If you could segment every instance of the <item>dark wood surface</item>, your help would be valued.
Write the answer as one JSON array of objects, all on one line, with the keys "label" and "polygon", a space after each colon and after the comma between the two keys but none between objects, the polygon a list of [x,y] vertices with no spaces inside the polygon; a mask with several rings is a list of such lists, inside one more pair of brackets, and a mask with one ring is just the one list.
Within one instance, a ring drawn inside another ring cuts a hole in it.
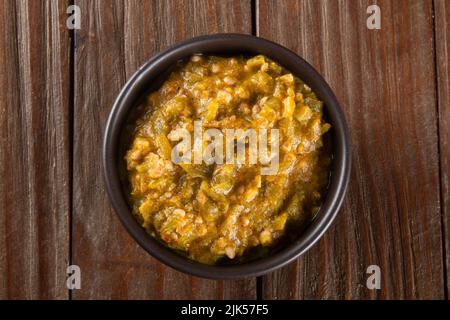
[{"label": "dark wood surface", "polygon": [[[0,8],[0,83],[2,87],[0,94],[0,299],[17,298],[91,299],[95,298],[178,299],[241,299],[332,299],[447,298],[450,261],[450,105],[449,89],[450,3],[446,0],[391,0],[379,1],[357,0],[276,0],[104,1],[75,0],[82,13],[81,30],[69,31],[66,27],[68,1],[23,1],[2,1]],[[236,281],[213,281],[188,276],[167,267],[151,257],[133,241],[118,221],[105,193],[100,161],[101,141],[106,119],[120,88],[138,67],[156,53],[185,38],[219,32],[252,33],[279,43],[295,51],[321,72],[336,94],[346,114],[351,133],[353,164],[349,190],[340,214],[326,234],[309,252],[287,267],[261,278]],[[82,289],[69,292],[66,287],[66,266],[78,264],[82,271]],[[373,3],[381,6],[382,30],[368,30],[366,8]],[[382,277],[381,290],[366,289],[367,266],[380,265]]]},{"label": "dark wood surface", "polygon": [[54,298],[65,299],[69,296],[66,286],[66,268],[69,262],[70,166],[69,158],[71,142],[69,138],[70,106],[69,102],[70,66],[70,46],[68,29],[61,27],[65,25],[67,3],[63,1],[58,2],[36,1],[2,1],[0,8],[0,26],[1,30],[0,47],[0,135],[0,168],[1,172],[0,189],[0,299],[14,298],[39,299]]},{"label": "dark wood surface", "polygon": [[449,67],[450,55],[450,1],[442,0],[436,0],[435,5],[436,60],[437,74],[438,107],[439,143],[440,163],[441,185],[441,205],[443,226],[442,230],[445,243],[445,250],[443,254],[447,273],[443,274],[446,279],[446,292],[448,292],[448,287],[450,283],[450,275],[449,271],[450,265],[450,71]]}]

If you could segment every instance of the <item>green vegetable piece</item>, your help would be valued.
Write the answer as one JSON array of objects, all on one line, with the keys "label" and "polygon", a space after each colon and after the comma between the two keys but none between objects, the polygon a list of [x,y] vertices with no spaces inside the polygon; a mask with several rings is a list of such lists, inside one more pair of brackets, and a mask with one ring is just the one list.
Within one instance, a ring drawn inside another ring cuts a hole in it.
[{"label": "green vegetable piece", "polygon": [[170,160],[171,159],[171,155],[172,147],[169,141],[166,136],[167,135],[161,134],[160,134],[156,136],[155,140],[155,144],[156,144],[158,148],[158,152],[161,157],[165,159]]},{"label": "green vegetable piece", "polygon": [[210,121],[215,120],[219,109],[219,102],[216,100],[214,100],[210,102],[206,108],[205,115],[205,121]]},{"label": "green vegetable piece", "polygon": [[249,69],[252,70],[256,70],[260,68],[266,61],[264,56],[260,55],[258,55],[248,60],[246,64]]},{"label": "green vegetable piece", "polygon": [[217,167],[213,174],[211,182],[211,186],[213,190],[217,193],[221,194],[226,195],[231,191],[234,185],[234,179],[236,175],[236,166],[231,164],[224,164],[226,165],[221,165]]}]

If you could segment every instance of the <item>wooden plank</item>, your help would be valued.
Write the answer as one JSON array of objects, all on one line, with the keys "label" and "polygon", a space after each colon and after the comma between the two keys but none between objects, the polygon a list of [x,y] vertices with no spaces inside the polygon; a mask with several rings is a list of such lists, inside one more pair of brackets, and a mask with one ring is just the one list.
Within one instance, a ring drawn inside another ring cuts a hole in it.
[{"label": "wooden plank", "polygon": [[0,7],[0,27],[3,31],[0,40],[0,82],[2,89],[0,93],[0,168],[1,172],[0,189],[0,299],[68,299],[68,291],[66,287],[66,271],[69,255],[69,161],[70,142],[69,137],[69,89],[70,79],[69,34],[65,25],[67,1],[4,1]]},{"label": "wooden plank", "polygon": [[435,33],[437,73],[438,96],[439,118],[440,167],[441,179],[441,192],[443,221],[445,227],[444,232],[446,248],[446,282],[447,294],[450,283],[450,93],[450,71],[449,67],[450,51],[450,5],[449,1],[443,0],[435,0],[434,4],[435,8]]},{"label": "wooden plank", "polygon": [[[290,48],[302,56],[319,70],[334,90],[345,111],[349,125],[353,150],[353,165],[350,185],[344,206],[333,226],[315,247],[295,263],[263,279],[263,298],[352,298],[382,298],[444,298],[439,182],[437,126],[433,40],[432,1],[367,1],[319,1],[315,0],[295,1],[258,0],[258,27],[259,35],[276,41]],[[381,8],[382,23],[381,30],[366,29],[367,7],[376,2]],[[366,285],[366,268],[373,263],[381,268],[381,290],[367,290]],[[448,72],[447,81],[441,81],[441,91],[448,92]]]},{"label": "wooden plank", "polygon": [[251,32],[251,10],[249,1],[205,1],[201,0],[187,1],[98,1],[76,0],[82,11],[82,26],[76,33],[75,64],[76,72],[75,89],[74,168],[73,262],[82,268],[82,289],[74,292],[75,299],[96,298],[176,299],[185,298],[256,298],[256,280],[234,281],[209,281],[191,277],[168,268],[151,257],[132,240],[115,216],[104,189],[100,160],[101,139],[106,119],[116,96],[128,77],[145,61],[157,52],[178,41],[196,35],[218,32]]}]

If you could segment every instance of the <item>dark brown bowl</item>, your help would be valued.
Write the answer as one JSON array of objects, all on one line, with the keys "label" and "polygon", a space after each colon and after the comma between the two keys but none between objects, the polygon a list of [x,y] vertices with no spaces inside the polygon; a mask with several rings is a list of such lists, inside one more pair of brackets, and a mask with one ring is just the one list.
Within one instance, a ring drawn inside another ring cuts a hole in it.
[{"label": "dark brown bowl", "polygon": [[[231,279],[260,276],[286,265],[301,255],[317,242],[335,218],[343,201],[350,174],[350,149],[346,121],[336,98],[329,86],[317,71],[304,60],[291,51],[279,45],[264,39],[252,36],[239,34],[217,34],[190,39],[182,42],[155,56],[141,67],[129,80],[118,95],[107,122],[103,144],[103,167],[107,190],[113,205],[122,223],[135,240],[155,258],[176,269],[197,276],[215,279]],[[261,53],[279,63],[308,84],[324,103],[324,111],[328,121],[332,126],[331,134],[333,158],[330,181],[324,202],[315,218],[298,237],[270,255],[243,264],[208,266],[188,259],[168,248],[149,235],[139,224],[132,213],[120,178],[119,169],[123,156],[120,145],[122,131],[132,108],[136,106],[140,98],[150,91],[157,89],[169,69],[179,60],[187,58],[196,53],[225,55],[234,54],[256,55]]]}]

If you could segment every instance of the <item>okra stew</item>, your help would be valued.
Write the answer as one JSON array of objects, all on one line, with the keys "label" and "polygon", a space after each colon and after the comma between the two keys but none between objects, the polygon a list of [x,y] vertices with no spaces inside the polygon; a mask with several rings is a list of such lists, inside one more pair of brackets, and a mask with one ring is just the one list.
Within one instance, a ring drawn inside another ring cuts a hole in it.
[{"label": "okra stew", "polygon": [[[235,56],[229,57],[194,55],[189,60],[181,61],[176,65],[158,90],[149,93],[136,109],[136,115],[128,126],[128,137],[124,159],[129,201],[136,218],[149,234],[176,251],[203,264],[240,263],[257,252],[267,252],[281,243],[290,230],[300,230],[312,220],[318,211],[325,195],[332,158],[330,143],[325,133],[331,128],[323,116],[323,104],[307,84],[275,62],[264,56]],[[240,135],[243,135],[244,158],[239,158],[237,147]],[[248,161],[251,157],[250,144],[256,141],[257,161]],[[200,143],[187,138],[180,145],[182,131],[200,139]],[[208,148],[215,162],[205,158],[195,159],[197,154],[204,155]],[[217,143],[221,137],[225,140],[233,129],[238,133],[226,142]],[[183,161],[174,161],[174,151],[184,156]],[[266,141],[270,146],[264,148],[262,132],[267,134]],[[202,134],[213,129],[214,136]],[[271,165],[275,170],[265,170]]]}]

